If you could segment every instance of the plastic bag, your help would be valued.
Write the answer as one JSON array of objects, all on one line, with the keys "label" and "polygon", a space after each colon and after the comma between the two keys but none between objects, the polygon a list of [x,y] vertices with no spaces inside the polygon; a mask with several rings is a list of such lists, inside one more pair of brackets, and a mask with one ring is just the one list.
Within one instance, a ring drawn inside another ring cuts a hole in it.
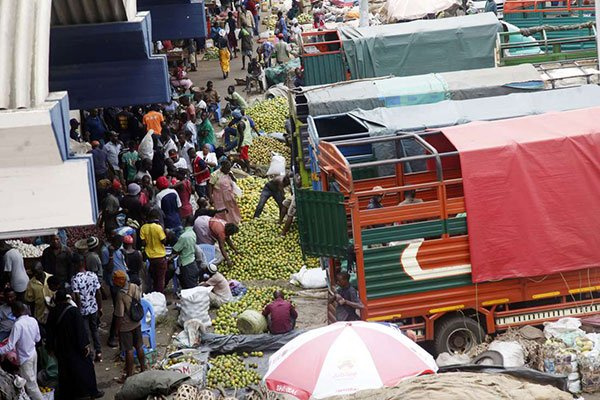
[{"label": "plastic bag", "polygon": [[212,287],[207,287],[199,286],[194,288],[182,290],[180,295],[181,297],[181,307],[178,321],[180,325],[184,326],[185,322],[192,319],[197,319],[206,327],[211,326],[211,319],[208,312],[210,307],[209,294],[212,290]]},{"label": "plastic bag", "polygon": [[292,275],[290,283],[299,285],[306,289],[310,289],[323,288],[327,287],[326,275],[326,271],[320,268],[315,268],[309,269],[305,266],[303,266],[300,271]]},{"label": "plastic bag", "polygon": [[584,331],[580,329],[581,323],[580,319],[567,317],[568,318],[562,318],[555,322],[548,322],[544,323],[544,334],[547,339],[553,338],[557,338],[563,341],[569,347],[573,346],[577,337],[581,337],[585,335]]},{"label": "plastic bag", "polygon": [[276,175],[285,175],[286,167],[286,162],[285,157],[284,157],[277,153],[273,153],[268,171],[267,170],[267,175],[271,176]]},{"label": "plastic bag", "polygon": [[138,147],[138,153],[141,159],[148,159],[152,160],[154,153],[153,149],[154,145],[152,135],[154,132],[153,130],[149,130],[140,143]]},{"label": "plastic bag", "polygon": [[208,352],[203,352],[196,349],[182,349],[168,355],[161,363],[161,369],[176,372],[189,376],[190,380],[186,383],[193,385],[204,386],[204,381],[208,357]]},{"label": "plastic bag", "polygon": [[525,365],[525,361],[524,352],[522,346],[518,342],[514,341],[503,342],[501,341],[493,341],[489,346],[488,350],[496,351],[502,354],[504,361],[503,365],[508,368],[521,367]]},{"label": "plastic bag", "polygon": [[237,198],[241,198],[243,194],[243,190],[234,182],[233,183],[232,189],[234,194]]},{"label": "plastic bag", "polygon": [[179,348],[197,348],[200,344],[200,340],[201,334],[206,333],[206,328],[200,320],[194,319],[190,319],[184,323],[183,330],[176,336],[174,340],[174,344]]},{"label": "plastic bag", "polygon": [[470,362],[470,357],[465,354],[451,354],[447,352],[442,352],[444,353],[440,353],[436,359],[436,364],[441,367],[452,365],[456,365],[467,364]]},{"label": "plastic bag", "polygon": [[[168,313],[166,297],[162,293],[158,292],[152,292],[147,294],[143,295],[143,299],[144,299],[151,303],[154,311],[155,317],[156,318],[164,316]],[[148,322],[148,316],[147,320]]]}]

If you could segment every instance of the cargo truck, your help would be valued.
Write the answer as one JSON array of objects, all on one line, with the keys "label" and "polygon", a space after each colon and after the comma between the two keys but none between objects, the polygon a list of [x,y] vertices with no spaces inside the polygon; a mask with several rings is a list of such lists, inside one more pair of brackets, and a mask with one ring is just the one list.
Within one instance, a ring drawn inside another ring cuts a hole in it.
[{"label": "cargo truck", "polygon": [[[323,191],[296,190],[297,212],[303,251],[309,255],[327,257],[330,281],[334,282],[336,273],[345,268],[356,271],[358,293],[364,305],[361,315],[363,320],[391,322],[415,330],[419,341],[433,341],[436,352],[464,352],[482,340],[484,335],[523,325],[536,325],[568,316],[587,316],[600,312],[600,235],[596,232],[600,221],[600,163],[597,150],[600,145],[599,107],[551,113],[506,120],[474,123],[431,131],[401,132],[386,136],[319,142],[318,158]],[[346,147],[366,144],[400,149],[407,140],[423,148],[423,155],[406,156],[400,151],[388,158],[351,164],[341,151]],[[380,173],[369,179],[353,179],[353,169],[375,167]],[[367,204],[374,195],[383,195],[382,208],[368,209]],[[422,161],[427,168],[409,173],[408,163]],[[330,305],[329,317],[336,315]]]}]

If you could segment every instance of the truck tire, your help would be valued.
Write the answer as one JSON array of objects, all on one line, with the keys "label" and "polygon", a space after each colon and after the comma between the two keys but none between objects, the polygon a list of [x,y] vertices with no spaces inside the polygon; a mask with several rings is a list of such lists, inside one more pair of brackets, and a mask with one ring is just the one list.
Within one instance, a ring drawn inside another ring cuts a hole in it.
[{"label": "truck tire", "polygon": [[459,354],[468,352],[473,347],[482,342],[485,336],[483,328],[474,320],[465,316],[454,316],[441,322],[435,329],[434,347],[437,354],[445,352],[452,354]]}]

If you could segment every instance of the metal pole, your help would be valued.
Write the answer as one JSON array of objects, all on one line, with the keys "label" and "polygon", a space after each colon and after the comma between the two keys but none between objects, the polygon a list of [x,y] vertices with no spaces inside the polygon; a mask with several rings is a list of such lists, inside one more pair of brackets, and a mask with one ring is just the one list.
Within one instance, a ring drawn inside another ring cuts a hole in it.
[{"label": "metal pole", "polygon": [[598,61],[598,65],[600,68],[600,35],[599,31],[600,25],[600,3],[599,1],[595,1],[595,14],[596,28],[595,26],[596,31],[596,35],[598,58],[597,63]]},{"label": "metal pole", "polygon": [[[362,27],[369,26],[369,17],[368,0],[360,0],[360,4],[359,9],[360,15],[359,26]],[[598,10],[598,6],[596,6],[597,8]]]}]

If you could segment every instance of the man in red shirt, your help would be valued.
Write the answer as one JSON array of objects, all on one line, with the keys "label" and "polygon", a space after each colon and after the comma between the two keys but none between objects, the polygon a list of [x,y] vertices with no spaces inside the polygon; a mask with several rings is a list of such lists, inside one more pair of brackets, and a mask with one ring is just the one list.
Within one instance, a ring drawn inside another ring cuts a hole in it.
[{"label": "man in red shirt", "polygon": [[283,294],[280,290],[276,290],[273,295],[274,301],[267,305],[263,311],[262,314],[269,319],[269,331],[273,334],[283,334],[291,331],[294,329],[296,318],[297,320],[298,315],[295,309],[291,303],[285,300]]},{"label": "man in red shirt", "polygon": [[192,176],[194,180],[195,187],[196,193],[199,197],[207,197],[207,185],[211,174],[210,169],[204,160],[198,155],[193,147],[188,149],[188,155],[192,168]]}]

